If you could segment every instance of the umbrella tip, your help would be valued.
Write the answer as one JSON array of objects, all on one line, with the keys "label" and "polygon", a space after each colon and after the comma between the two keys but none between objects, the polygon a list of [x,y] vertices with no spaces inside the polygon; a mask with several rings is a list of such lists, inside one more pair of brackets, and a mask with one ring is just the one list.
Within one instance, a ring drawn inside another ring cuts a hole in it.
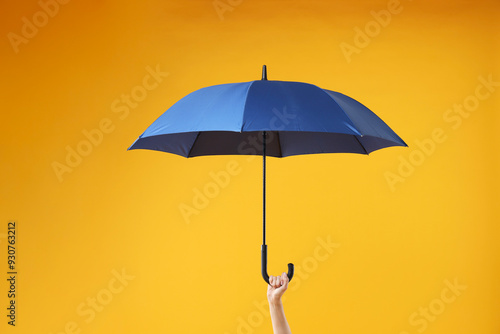
[{"label": "umbrella tip", "polygon": [[267,69],[266,65],[263,65],[262,72],[262,80],[267,80]]}]

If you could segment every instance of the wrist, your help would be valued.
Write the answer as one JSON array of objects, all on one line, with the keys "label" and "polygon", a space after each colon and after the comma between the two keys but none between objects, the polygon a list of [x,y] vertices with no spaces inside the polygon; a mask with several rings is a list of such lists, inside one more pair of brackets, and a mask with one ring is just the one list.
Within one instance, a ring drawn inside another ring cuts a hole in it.
[{"label": "wrist", "polygon": [[281,298],[270,298],[272,299],[268,299],[269,305],[272,307],[282,307],[282,303]]}]

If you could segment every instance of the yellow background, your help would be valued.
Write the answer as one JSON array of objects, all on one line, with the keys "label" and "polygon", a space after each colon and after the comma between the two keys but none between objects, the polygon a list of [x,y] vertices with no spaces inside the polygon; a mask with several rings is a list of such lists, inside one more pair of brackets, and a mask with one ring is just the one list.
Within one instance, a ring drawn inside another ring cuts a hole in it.
[{"label": "yellow background", "polygon": [[[455,130],[443,117],[449,109],[474,95],[482,77],[500,81],[499,55],[500,5],[497,0],[463,1],[400,0],[399,12],[377,31],[373,13],[388,9],[388,1],[307,1],[221,0],[229,9],[219,15],[211,0],[159,1],[68,1],[16,50],[9,39],[9,32],[21,36],[25,18],[31,22],[42,6],[35,0],[1,3],[1,119],[0,296],[1,333],[271,333],[271,323],[265,308],[266,285],[260,276],[262,161],[242,156],[185,158],[158,152],[125,150],[149,125],[178,99],[203,86],[260,79],[261,65],[268,65],[269,79],[308,82],[349,95],[371,108],[409,144],[409,148],[388,148],[367,156],[343,154],[292,157],[268,160],[268,217],[269,273],[278,274],[292,261],[303,273],[291,282],[284,304],[293,333],[500,333],[498,140],[500,87],[483,100]],[[8,220],[18,221],[17,263],[17,327],[7,326],[6,233]],[[96,129],[104,118],[111,120],[113,128],[71,172],[63,173],[61,183],[53,167],[54,162],[65,164],[68,146],[74,149],[86,139],[82,131]],[[181,204],[193,206],[195,192],[214,182],[209,174],[225,170],[228,162],[236,162],[240,171],[197,213],[185,220],[180,210]],[[170,74],[123,118],[113,111],[112,103],[141,86],[149,66]],[[422,157],[416,142],[431,139],[434,129],[441,129],[445,138],[407,178],[390,188],[385,173],[397,173],[401,159]],[[368,25],[372,37],[347,59],[341,49],[342,42],[355,46],[356,26],[363,31]],[[91,321],[76,310],[96,296],[107,302]],[[318,251],[318,238],[338,244],[332,254]],[[449,303],[442,300],[453,296],[445,282],[458,282],[464,289]],[[113,273],[123,271],[131,277],[116,294],[119,284]],[[432,307],[432,321],[414,313]]]}]

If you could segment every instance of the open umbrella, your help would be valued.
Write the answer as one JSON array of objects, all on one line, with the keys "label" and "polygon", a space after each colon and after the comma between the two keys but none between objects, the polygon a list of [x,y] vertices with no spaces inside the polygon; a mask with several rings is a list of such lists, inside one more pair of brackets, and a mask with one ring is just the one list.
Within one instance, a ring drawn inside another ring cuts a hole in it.
[{"label": "open umbrella", "polygon": [[[144,133],[128,149],[145,149],[162,151],[188,157],[208,155],[263,155],[263,244],[261,248],[262,274],[265,281],[269,283],[267,270],[266,219],[266,156],[281,157],[305,154],[330,153],[351,153],[368,154],[376,150],[393,146],[407,146],[403,140],[397,135],[377,116],[362,104],[343,94],[305,83],[267,80],[267,69],[263,65],[262,80],[218,85],[200,89],[189,94],[177,102],[148,127]],[[294,264],[288,263],[288,278],[292,279],[294,272]]]}]

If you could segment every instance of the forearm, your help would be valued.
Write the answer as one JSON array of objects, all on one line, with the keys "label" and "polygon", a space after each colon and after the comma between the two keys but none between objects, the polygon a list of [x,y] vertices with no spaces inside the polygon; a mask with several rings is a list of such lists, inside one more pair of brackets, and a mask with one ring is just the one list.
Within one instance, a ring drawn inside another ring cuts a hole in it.
[{"label": "forearm", "polygon": [[283,306],[281,300],[277,302],[269,302],[270,312],[274,334],[291,334],[291,331],[285,316]]}]

